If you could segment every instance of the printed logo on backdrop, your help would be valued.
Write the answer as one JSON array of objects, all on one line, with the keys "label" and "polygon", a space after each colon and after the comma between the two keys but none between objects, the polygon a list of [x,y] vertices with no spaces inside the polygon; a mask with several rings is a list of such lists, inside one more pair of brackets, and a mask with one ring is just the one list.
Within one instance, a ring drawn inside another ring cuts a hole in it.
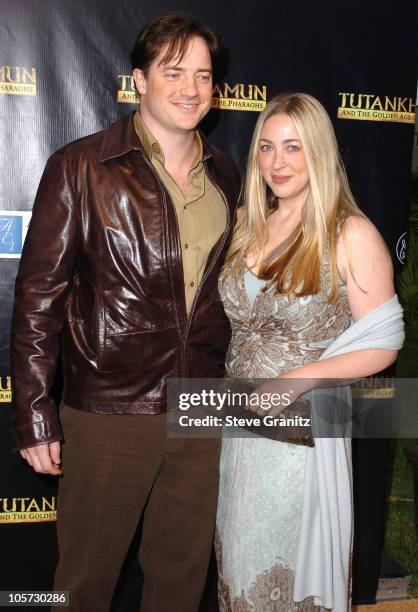
[{"label": "printed logo on backdrop", "polygon": [[400,263],[404,264],[406,259],[406,236],[407,232],[404,232],[399,238],[396,245],[396,253],[397,257],[400,262]]},{"label": "printed logo on backdrop", "polygon": [[20,258],[31,216],[31,211],[12,211],[0,210],[0,258]]},{"label": "printed logo on backdrop", "polygon": [[337,117],[340,119],[347,119],[390,122],[395,122],[415,124],[415,104],[413,98],[394,96],[393,97],[362,93],[353,93],[339,92],[340,104],[338,108]]},{"label": "printed logo on backdrop", "polygon": [[221,84],[215,84],[213,91],[212,104],[212,108],[224,110],[249,111],[261,112],[265,108],[267,100],[267,87],[264,85],[260,86],[255,84],[247,84],[241,83],[235,84],[223,83]]},{"label": "printed logo on backdrop", "polygon": [[0,403],[11,403],[12,399],[12,395],[11,376],[0,376]]},{"label": "printed logo on backdrop", "polygon": [[385,377],[371,376],[373,377],[361,378],[358,382],[354,383],[351,390],[353,398],[372,399],[391,399],[395,397],[395,381],[393,377]]},{"label": "printed logo on backdrop", "polygon": [[56,505],[56,499],[54,495],[50,497],[22,497],[0,498],[0,524],[49,522],[55,521],[57,516]]},{"label": "printed logo on backdrop", "polygon": [[11,95],[36,96],[37,92],[37,87],[36,83],[37,77],[37,72],[35,68],[29,68],[21,66],[8,66],[4,65],[0,67],[0,94]]},{"label": "printed logo on backdrop", "polygon": [[118,75],[118,81],[117,102],[120,103],[139,104],[139,97],[135,88],[133,77],[132,75]]}]

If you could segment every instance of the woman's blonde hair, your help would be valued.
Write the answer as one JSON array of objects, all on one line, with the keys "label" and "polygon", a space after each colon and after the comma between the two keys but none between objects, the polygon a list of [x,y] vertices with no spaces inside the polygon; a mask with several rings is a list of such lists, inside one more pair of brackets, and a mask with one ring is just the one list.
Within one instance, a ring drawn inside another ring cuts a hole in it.
[{"label": "woman's blonde hair", "polygon": [[292,292],[299,296],[311,295],[319,292],[321,264],[325,255],[329,256],[331,279],[328,302],[335,301],[338,295],[338,278],[336,262],[336,244],[338,231],[349,216],[363,214],[358,207],[350,190],[331,121],[325,109],[317,99],[305,93],[283,93],[272,99],[258,118],[250,147],[245,185],[243,214],[239,218],[227,259],[233,269],[251,252],[260,253],[267,242],[267,217],[278,207],[278,201],[264,180],[260,168],[258,159],[260,134],[265,123],[270,117],[280,114],[288,115],[293,121],[300,139],[306,162],[309,178],[308,190],[303,209],[301,222],[290,237],[287,248],[274,251],[261,262],[258,277],[277,283],[277,291],[284,294]]}]

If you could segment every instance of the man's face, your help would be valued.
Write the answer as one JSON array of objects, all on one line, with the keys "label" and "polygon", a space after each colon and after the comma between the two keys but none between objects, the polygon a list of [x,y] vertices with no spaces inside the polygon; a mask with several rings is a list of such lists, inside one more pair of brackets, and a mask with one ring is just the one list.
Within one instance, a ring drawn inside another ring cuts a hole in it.
[{"label": "man's face", "polygon": [[212,70],[210,53],[206,43],[201,37],[194,37],[190,41],[183,57],[180,62],[175,56],[168,64],[160,64],[167,47],[163,48],[150,66],[146,77],[140,69],[134,69],[133,74],[136,86],[141,96],[140,112],[148,127],[156,132],[181,133],[193,131],[210,108],[212,92]]}]

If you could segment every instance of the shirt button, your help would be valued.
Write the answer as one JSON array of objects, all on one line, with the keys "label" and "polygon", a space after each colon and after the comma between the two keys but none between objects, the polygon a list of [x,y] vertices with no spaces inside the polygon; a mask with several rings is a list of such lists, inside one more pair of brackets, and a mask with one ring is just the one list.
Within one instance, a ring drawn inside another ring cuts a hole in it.
[{"label": "shirt button", "polygon": [[186,248],[184,249],[188,249],[189,246],[188,243],[185,243],[184,247]]},{"label": "shirt button", "polygon": [[157,153],[158,155],[161,151],[160,146],[159,147],[158,143],[154,142],[153,144],[152,142],[152,147],[153,151]]},{"label": "shirt button", "polygon": [[187,209],[187,205],[184,205],[183,209],[184,208],[185,211]]},{"label": "shirt button", "polygon": [[190,284],[191,287],[194,287],[195,283],[192,281]]}]

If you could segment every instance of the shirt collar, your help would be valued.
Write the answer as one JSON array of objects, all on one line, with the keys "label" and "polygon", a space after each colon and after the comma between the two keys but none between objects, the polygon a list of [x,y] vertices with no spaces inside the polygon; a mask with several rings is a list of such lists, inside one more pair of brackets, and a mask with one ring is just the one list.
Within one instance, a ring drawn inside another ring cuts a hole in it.
[{"label": "shirt collar", "polygon": [[[146,152],[142,142],[138,136],[134,125],[135,117],[138,113],[134,113],[124,117],[120,120],[112,124],[100,133],[101,139],[98,161],[102,162],[119,157],[128,153],[133,150]],[[212,157],[212,147],[200,133],[196,131],[197,137],[201,148],[199,150],[202,162]]]},{"label": "shirt collar", "polygon": [[[139,112],[137,111],[134,116],[134,124],[135,130],[142,144],[144,150],[146,154],[150,159],[157,158],[162,164],[164,166],[165,162],[163,149],[148,127],[143,120]],[[196,129],[195,134],[195,141],[197,145],[197,152],[192,164],[191,170],[195,169],[201,161],[211,156],[209,155],[203,158],[203,147],[202,140],[198,131]]]}]

